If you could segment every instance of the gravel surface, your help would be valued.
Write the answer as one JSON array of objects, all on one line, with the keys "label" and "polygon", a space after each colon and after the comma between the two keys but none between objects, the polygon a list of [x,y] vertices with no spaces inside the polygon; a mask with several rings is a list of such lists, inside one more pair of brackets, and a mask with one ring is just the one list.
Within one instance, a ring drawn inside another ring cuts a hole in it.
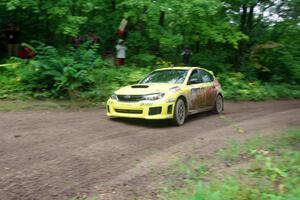
[{"label": "gravel surface", "polygon": [[258,133],[265,134],[274,131],[278,131],[287,127],[300,126],[300,101],[239,102],[225,102],[225,110],[223,115],[216,115],[209,113],[198,114],[189,118],[184,126],[178,127],[170,126],[168,121],[151,121],[120,119],[111,120],[106,117],[104,109],[75,111],[35,111],[13,112],[0,112],[0,200],[14,200],[67,199],[84,195],[105,200],[155,199],[155,179],[160,180],[158,172],[170,164],[172,160],[179,156],[187,155],[196,148],[201,155],[211,154],[220,148],[230,139],[243,140]]}]

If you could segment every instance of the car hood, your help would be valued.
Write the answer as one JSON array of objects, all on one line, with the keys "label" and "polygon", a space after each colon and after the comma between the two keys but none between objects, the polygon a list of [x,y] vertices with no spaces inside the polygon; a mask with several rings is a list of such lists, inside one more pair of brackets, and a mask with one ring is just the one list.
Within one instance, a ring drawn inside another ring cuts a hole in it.
[{"label": "car hood", "polygon": [[176,86],[180,87],[180,84],[161,83],[152,83],[150,84],[139,84],[123,87],[116,91],[115,94],[120,95],[142,95],[155,93],[162,92],[167,92],[171,90],[169,89],[176,87]]}]

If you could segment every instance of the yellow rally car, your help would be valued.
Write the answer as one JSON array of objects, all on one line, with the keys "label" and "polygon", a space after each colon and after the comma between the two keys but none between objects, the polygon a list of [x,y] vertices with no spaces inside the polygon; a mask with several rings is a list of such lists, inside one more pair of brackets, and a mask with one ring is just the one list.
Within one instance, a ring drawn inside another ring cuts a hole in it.
[{"label": "yellow rally car", "polygon": [[220,84],[215,78],[212,72],[202,68],[194,67],[173,67],[156,70],[151,73],[141,80],[138,84],[124,87],[114,92],[107,102],[107,116],[112,117],[139,118],[148,119],[171,119],[177,125],[182,125],[188,115],[200,112],[212,110],[216,113],[221,113],[224,108],[224,96]]}]

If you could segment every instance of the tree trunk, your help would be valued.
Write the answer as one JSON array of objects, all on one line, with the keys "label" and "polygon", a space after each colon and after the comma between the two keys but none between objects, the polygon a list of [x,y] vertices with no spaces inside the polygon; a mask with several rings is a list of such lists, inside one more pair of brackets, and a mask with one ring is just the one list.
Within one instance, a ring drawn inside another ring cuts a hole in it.
[{"label": "tree trunk", "polygon": [[[245,46],[245,41],[239,41],[238,49],[237,50],[234,57],[234,63],[236,71],[240,71],[242,64],[244,60]],[[240,25],[240,29],[245,35],[247,31],[246,29],[247,25],[248,8],[246,4],[242,5],[241,21]]]},{"label": "tree trunk", "polygon": [[244,33],[245,32],[245,28],[247,16],[247,10],[248,10],[246,5],[245,4],[242,6],[242,10],[243,10],[241,15],[241,19],[240,30]]},{"label": "tree trunk", "polygon": [[164,26],[165,18],[165,12],[163,11],[160,12],[159,24],[160,26]]},{"label": "tree trunk", "polygon": [[[159,21],[158,26],[159,24],[162,28],[164,26],[165,20],[165,13],[166,12],[162,11],[161,10],[159,18]],[[160,56],[160,44],[159,39],[157,42],[156,40],[155,49],[157,56]]]},{"label": "tree trunk", "polygon": [[111,3],[111,7],[112,11],[115,11],[116,9],[116,0],[112,0]]},{"label": "tree trunk", "polygon": [[[252,5],[249,7],[245,4],[242,5],[241,22],[240,26],[240,30],[245,34],[249,36],[251,42],[251,33],[253,29],[253,23],[254,13],[254,9],[257,4],[257,1],[256,3]],[[239,42],[238,49],[235,56],[234,61],[236,69],[236,71],[240,71],[242,66],[245,61],[245,58],[248,51],[250,47],[250,43],[247,41],[243,40]]]},{"label": "tree trunk", "polygon": [[252,31],[253,27],[253,16],[255,5],[252,5],[250,8],[247,21],[247,32],[251,33],[250,32]]}]

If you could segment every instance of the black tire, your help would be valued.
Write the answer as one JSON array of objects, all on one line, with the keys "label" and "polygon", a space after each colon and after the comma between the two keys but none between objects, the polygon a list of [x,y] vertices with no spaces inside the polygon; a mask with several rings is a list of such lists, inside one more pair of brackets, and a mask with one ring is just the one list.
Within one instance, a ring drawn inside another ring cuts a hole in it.
[{"label": "black tire", "polygon": [[213,110],[214,113],[216,114],[220,114],[224,109],[224,102],[223,97],[219,94],[216,98],[215,104]]},{"label": "black tire", "polygon": [[174,108],[174,116],[172,120],[173,124],[177,126],[180,126],[184,124],[187,114],[187,110],[186,108],[187,108],[185,103],[183,99],[181,98],[179,98],[176,102]]}]

